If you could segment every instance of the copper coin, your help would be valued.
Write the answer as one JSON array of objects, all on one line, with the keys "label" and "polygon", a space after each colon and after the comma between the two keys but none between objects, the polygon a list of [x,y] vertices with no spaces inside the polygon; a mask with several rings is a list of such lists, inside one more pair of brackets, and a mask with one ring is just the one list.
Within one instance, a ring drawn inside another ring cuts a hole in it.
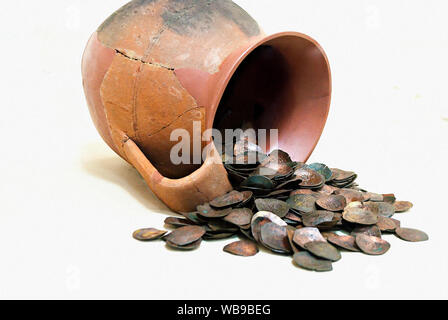
[{"label": "copper coin", "polygon": [[316,204],[320,207],[326,210],[331,211],[343,211],[346,206],[346,200],[344,196],[342,195],[329,195],[325,196],[322,196],[316,200]]},{"label": "copper coin", "polygon": [[337,181],[341,181],[346,180],[353,178],[356,174],[354,172],[348,171],[343,170],[335,168],[331,168],[332,174],[332,179]]},{"label": "copper coin", "polygon": [[211,230],[209,231],[216,232],[229,233],[236,232],[240,229],[235,225],[223,220],[215,219],[208,222],[207,227]]},{"label": "copper coin", "polygon": [[271,212],[282,218],[286,216],[286,215],[289,211],[290,207],[286,202],[275,199],[257,199],[256,201],[255,199],[255,204],[258,210],[261,211],[266,211]]},{"label": "copper coin", "polygon": [[247,205],[252,200],[253,196],[253,192],[249,191],[243,191],[241,192],[243,195],[243,201],[236,206],[239,207],[243,207]]},{"label": "copper coin", "polygon": [[378,214],[382,216],[389,217],[389,218],[393,216],[395,212],[394,204],[393,206],[392,204],[385,202],[374,202],[374,203],[378,208]]},{"label": "copper coin", "polygon": [[337,246],[347,250],[355,252],[359,252],[360,250],[358,246],[356,244],[355,237],[350,235],[338,235],[334,233],[328,233],[327,236],[327,241]]},{"label": "copper coin", "polygon": [[294,254],[293,259],[294,263],[300,267],[308,270],[321,272],[330,271],[332,270],[332,265],[331,261],[323,259],[318,258],[305,251],[303,251]]},{"label": "copper coin", "polygon": [[312,195],[318,198],[319,196],[316,191],[314,191],[310,189],[298,189],[296,190],[295,190],[290,193],[290,197],[296,195],[301,194],[308,195]]},{"label": "copper coin", "polygon": [[367,195],[369,199],[369,201],[378,202],[383,202],[384,200],[384,198],[382,194],[373,193],[371,192],[367,192]]},{"label": "copper coin", "polygon": [[279,189],[281,190],[276,190],[270,193],[265,196],[262,197],[265,198],[275,198],[284,197],[288,198],[288,197],[291,192],[291,190],[289,189]]},{"label": "copper coin", "polygon": [[291,247],[293,252],[296,253],[300,251],[298,247],[296,245],[293,240],[294,234],[296,229],[293,227],[289,226],[285,227],[287,228],[288,239],[290,246]]},{"label": "copper coin", "polygon": [[302,167],[294,172],[294,175],[302,180],[302,181],[299,185],[304,188],[320,188],[325,182],[325,180],[324,176],[317,172],[313,170],[306,168]]},{"label": "copper coin", "polygon": [[235,209],[231,209],[233,210],[223,219],[226,221],[235,225],[240,226],[250,225],[252,218],[253,214],[251,209],[246,208],[239,208]]},{"label": "copper coin", "polygon": [[429,240],[429,236],[424,232],[416,229],[406,228],[397,228],[395,231],[396,235],[403,240],[411,242],[418,242],[425,241]]},{"label": "copper coin", "polygon": [[316,200],[314,196],[308,195],[296,194],[298,195],[293,195],[292,197],[288,198],[287,202],[291,209],[295,210],[302,213],[311,213],[315,211],[316,209],[315,204]]},{"label": "copper coin", "polygon": [[302,220],[303,220],[303,224],[307,227],[315,227],[320,225],[324,223],[327,223],[333,221],[334,216],[334,212],[326,211],[319,210],[315,212],[310,214],[303,215]]},{"label": "copper coin", "polygon": [[135,231],[133,234],[134,239],[141,241],[147,241],[159,239],[164,236],[167,232],[168,231],[164,231],[152,228],[143,228],[145,229],[140,229]]},{"label": "copper coin", "polygon": [[200,226],[185,226],[180,228],[173,231],[165,237],[165,240],[175,245],[180,246],[184,246],[190,244],[199,240],[206,232],[204,228]]},{"label": "copper coin", "polygon": [[226,216],[231,213],[231,208],[224,209],[222,210],[214,209],[208,204],[203,204],[205,205],[201,205],[197,206],[198,214],[201,216],[208,218],[221,218]]},{"label": "copper coin", "polygon": [[318,241],[314,241],[306,244],[305,245],[305,249],[314,255],[321,258],[329,260],[335,262],[341,259],[341,255],[339,251],[333,246],[327,242]]},{"label": "copper coin", "polygon": [[330,168],[324,164],[320,163],[313,163],[305,166],[307,168],[315,171],[322,175],[325,179],[325,181],[327,181],[331,180],[333,174]]},{"label": "copper coin", "polygon": [[196,224],[191,221],[183,218],[173,217],[169,217],[165,219],[164,223],[175,227],[180,227],[190,225],[194,225]]},{"label": "copper coin", "polygon": [[233,242],[227,245],[222,250],[231,254],[239,256],[248,257],[256,255],[259,251],[257,244],[252,241],[246,240],[241,240],[243,241],[239,241]]},{"label": "copper coin", "polygon": [[246,179],[241,185],[241,187],[256,188],[264,190],[269,190],[274,188],[275,186],[274,182],[270,179],[264,176],[263,176],[257,175],[259,176],[251,176]]},{"label": "copper coin", "polygon": [[277,252],[288,253],[292,251],[292,249],[289,243],[287,230],[285,226],[280,226],[274,223],[267,223],[262,226],[260,235],[261,235],[260,239],[262,243],[268,248],[276,251]]},{"label": "copper coin", "polygon": [[266,218],[270,220],[270,222],[276,223],[277,225],[286,227],[287,225],[281,218],[271,212],[265,211],[258,211],[252,218],[252,222],[258,218]]},{"label": "copper coin", "polygon": [[245,198],[243,194],[237,191],[232,191],[228,193],[215,199],[210,202],[210,206],[220,209],[221,208],[225,208],[236,205],[242,202]]},{"label": "copper coin", "polygon": [[353,202],[357,202],[357,201],[361,202],[364,201],[364,197],[362,193],[362,192],[356,190],[350,189],[341,189],[335,191],[335,194],[344,196],[347,204]]},{"label": "copper coin", "polygon": [[283,164],[292,162],[292,161],[289,155],[285,152],[281,150],[273,150],[267,157],[261,164],[261,165],[266,166],[264,167],[269,166],[273,164]]},{"label": "copper coin", "polygon": [[227,239],[232,237],[235,236],[235,233],[217,233],[207,232],[203,237],[204,240],[218,240]]},{"label": "copper coin", "polygon": [[344,211],[343,214],[343,219],[349,222],[365,225],[372,225],[377,223],[378,219],[378,215],[371,210],[371,209],[360,204],[359,206],[347,206]]},{"label": "copper coin", "polygon": [[284,219],[287,219],[297,223],[297,224],[302,223],[302,220],[298,215],[291,212],[288,212],[286,216],[285,215]]},{"label": "copper coin", "polygon": [[394,202],[395,204],[396,198],[394,194],[393,194],[383,194],[383,201],[389,203],[393,204]]},{"label": "copper coin", "polygon": [[371,225],[367,226],[356,226],[351,233],[351,235],[355,236],[359,234],[363,234],[376,237],[381,238],[381,233],[380,228],[376,225]]},{"label": "copper coin", "polygon": [[273,221],[265,217],[257,217],[257,218],[252,220],[251,225],[251,231],[252,235],[255,240],[255,241],[260,242],[261,234],[261,230],[262,226]]},{"label": "copper coin", "polygon": [[197,211],[195,212],[183,213],[179,213],[182,215],[190,221],[194,223],[195,224],[201,224],[205,222],[205,220],[198,216],[198,212]]},{"label": "copper coin", "polygon": [[321,241],[325,242],[326,240],[325,239],[320,232],[319,229],[312,227],[304,227],[306,228],[297,229],[294,233],[293,239],[294,243],[301,247],[305,249],[305,245],[310,242]]},{"label": "copper coin", "polygon": [[339,188],[325,184],[326,185],[323,185],[321,189],[318,191],[321,193],[330,195],[334,193],[335,191],[339,190]]},{"label": "copper coin", "polygon": [[399,213],[408,211],[409,210],[413,207],[413,204],[411,202],[405,201],[397,201],[393,204],[395,212]]},{"label": "copper coin", "polygon": [[399,227],[397,224],[397,220],[391,219],[393,218],[389,218],[382,216],[378,216],[378,220],[377,224],[378,228],[382,231],[390,232],[394,232],[397,227]]},{"label": "copper coin", "polygon": [[390,248],[390,244],[386,241],[380,238],[363,234],[358,234],[356,237],[356,243],[361,250],[365,253],[371,255],[381,255],[387,252]]},{"label": "copper coin", "polygon": [[194,250],[200,247],[200,245],[202,241],[202,239],[199,239],[187,245],[179,245],[168,240],[166,241],[166,245],[171,248],[173,249],[184,250]]}]

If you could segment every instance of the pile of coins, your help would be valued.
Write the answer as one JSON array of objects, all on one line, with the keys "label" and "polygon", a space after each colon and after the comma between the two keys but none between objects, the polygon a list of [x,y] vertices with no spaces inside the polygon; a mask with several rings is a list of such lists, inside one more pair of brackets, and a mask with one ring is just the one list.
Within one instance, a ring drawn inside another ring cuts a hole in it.
[{"label": "pile of coins", "polygon": [[332,168],[320,163],[306,164],[293,161],[286,152],[279,150],[274,151],[267,155],[262,152],[259,146],[246,140],[241,140],[234,145],[234,156],[228,157],[223,154],[223,163],[227,171],[234,190],[209,202],[198,206],[196,212],[182,213],[183,217],[167,217],[165,224],[175,229],[171,232],[148,228],[135,231],[132,237],[141,241],[163,239],[168,247],[180,250],[190,250],[197,249],[203,240],[225,239],[240,236],[243,240],[233,242],[222,248],[226,252],[239,256],[255,256],[261,246],[277,254],[292,256],[295,264],[301,268],[317,271],[332,271],[332,263],[341,259],[341,251],[361,252],[370,255],[382,255],[389,250],[391,244],[382,238],[382,234],[394,234],[401,239],[412,242],[427,241],[429,237],[422,231],[401,227],[401,222],[391,217],[396,213],[406,212],[413,207],[412,203],[405,201],[396,201],[394,194],[380,194],[369,192],[359,187],[356,183],[357,173]]}]

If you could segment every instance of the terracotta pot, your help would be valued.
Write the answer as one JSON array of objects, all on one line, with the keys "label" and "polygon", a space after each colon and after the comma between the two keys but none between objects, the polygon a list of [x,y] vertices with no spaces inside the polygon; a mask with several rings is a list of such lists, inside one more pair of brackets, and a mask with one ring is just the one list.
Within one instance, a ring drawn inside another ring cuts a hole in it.
[{"label": "terracotta pot", "polygon": [[[124,6],[107,19],[92,36],[85,51],[82,65],[83,83],[92,118],[103,139],[113,150],[137,169],[157,196],[172,210],[184,212],[194,210],[197,204],[204,203],[232,189],[223,166],[213,161],[220,155],[213,151],[203,165],[174,165],[170,160],[170,150],[179,141],[170,141],[171,131],[182,128],[193,134],[209,128],[238,128],[243,120],[250,118],[256,128],[279,129],[279,147],[287,151],[298,161],[306,161],[317,144],[325,124],[329,108],[331,92],[331,76],[327,58],[321,47],[311,37],[295,32],[288,32],[267,36],[261,31],[257,23],[243,10],[230,0],[135,0]],[[193,121],[200,121],[200,128],[194,129]]]}]

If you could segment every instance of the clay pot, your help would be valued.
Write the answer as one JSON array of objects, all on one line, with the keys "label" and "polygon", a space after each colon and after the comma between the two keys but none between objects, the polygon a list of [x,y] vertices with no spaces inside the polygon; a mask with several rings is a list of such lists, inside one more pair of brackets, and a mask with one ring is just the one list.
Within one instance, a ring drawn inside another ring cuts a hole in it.
[{"label": "clay pot", "polygon": [[[243,10],[230,0],[134,0],[120,9],[104,22],[89,40],[83,57],[82,70],[84,88],[93,121],[102,137],[113,150],[137,169],[157,196],[174,211],[185,212],[194,210],[197,204],[206,202],[231,190],[225,169],[217,160],[220,155],[213,151],[202,165],[174,165],[170,160],[170,149],[179,142],[170,140],[171,131],[182,127],[193,136],[209,128],[238,128],[243,120],[250,117],[256,128],[279,129],[279,147],[287,151],[298,161],[306,161],[320,138],[328,114],[331,92],[331,79],[328,61],[321,47],[311,37],[295,32],[288,32],[267,36],[261,31],[257,23]],[[200,128],[192,126],[194,121],[200,121]],[[208,143],[203,141],[202,148]]]}]

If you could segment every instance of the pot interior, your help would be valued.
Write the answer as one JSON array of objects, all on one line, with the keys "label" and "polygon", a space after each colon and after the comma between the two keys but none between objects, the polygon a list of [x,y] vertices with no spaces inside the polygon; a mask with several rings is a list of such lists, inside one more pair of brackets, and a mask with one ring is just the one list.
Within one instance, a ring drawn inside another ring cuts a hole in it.
[{"label": "pot interior", "polygon": [[[326,121],[330,102],[331,88],[330,72],[327,60],[323,52],[316,43],[307,38],[291,35],[271,39],[258,46],[242,60],[227,85],[215,115],[213,128],[220,130],[224,136],[224,129],[267,129],[266,153],[278,148],[285,150],[298,161],[306,161],[313,150],[319,139]],[[278,129],[278,143],[275,135],[269,136],[270,129]]]}]

